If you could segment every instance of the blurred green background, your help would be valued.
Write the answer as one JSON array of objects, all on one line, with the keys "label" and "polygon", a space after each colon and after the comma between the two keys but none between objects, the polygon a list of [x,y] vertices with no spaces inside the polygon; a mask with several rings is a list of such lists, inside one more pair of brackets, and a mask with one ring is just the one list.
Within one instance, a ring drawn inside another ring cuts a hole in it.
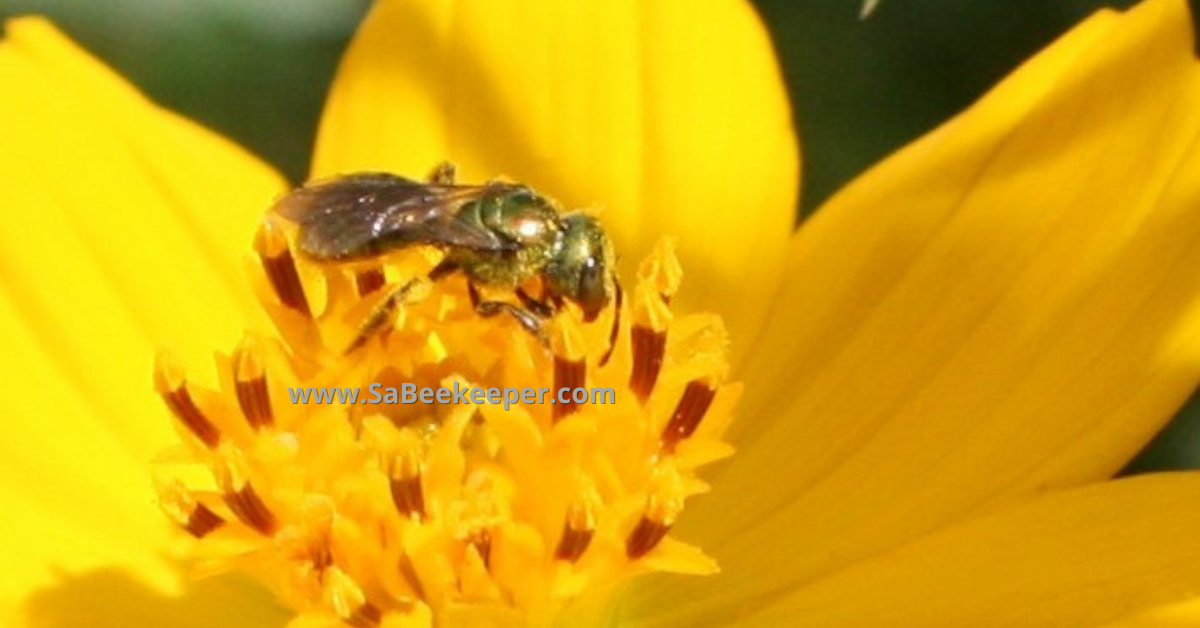
[{"label": "blurred green background", "polygon": [[[859,0],[757,0],[758,7],[775,40],[792,96],[805,153],[804,198],[800,212],[811,213],[828,195],[872,163],[961,110],[1023,60],[1086,15],[1103,6],[1126,6],[1132,3],[1087,0],[884,0],[871,19],[858,19]],[[343,47],[369,6],[369,0],[0,0],[0,17],[31,13],[45,14],[159,102],[240,141],[297,181],[303,178],[322,101]],[[1130,471],[1200,466],[1200,400],[1194,399],[1169,429],[1131,466]]]}]

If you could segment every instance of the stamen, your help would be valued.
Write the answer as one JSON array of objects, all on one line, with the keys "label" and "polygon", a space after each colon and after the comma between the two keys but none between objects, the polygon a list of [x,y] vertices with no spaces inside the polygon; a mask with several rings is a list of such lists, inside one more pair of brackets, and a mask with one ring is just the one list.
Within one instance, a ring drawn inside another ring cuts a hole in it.
[{"label": "stamen", "polygon": [[[643,405],[653,392],[662,367],[666,349],[668,331],[673,321],[673,315],[667,304],[670,296],[679,287],[678,266],[652,256],[638,269],[641,281],[635,290],[632,306],[634,322],[631,333],[631,343],[633,363],[629,387]],[[666,244],[661,244],[659,248],[671,248]]]},{"label": "stamen", "polygon": [[691,436],[703,418],[715,396],[717,390],[703,381],[695,380],[688,384],[671,418],[664,429],[660,438],[662,449],[667,453],[673,453],[678,442]]},{"label": "stamen", "polygon": [[683,508],[681,480],[674,466],[667,465],[655,469],[652,481],[654,485],[648,498],[645,510],[634,529],[626,539],[626,555],[631,560],[637,560],[655,548],[669,532],[676,518]]},{"label": "stamen", "polygon": [[425,598],[426,594],[419,576],[411,559],[407,554],[403,554],[399,560],[398,569],[399,573],[418,598]]},{"label": "stamen", "polygon": [[420,460],[414,454],[407,452],[396,456],[393,460],[391,471],[390,490],[393,502],[399,513],[415,520],[421,520],[425,515],[424,495],[421,480]]},{"label": "stamen", "polygon": [[185,524],[184,528],[188,533],[197,538],[202,538],[218,528],[225,523],[224,519],[203,504],[198,503]]},{"label": "stamen", "polygon": [[626,540],[626,556],[631,560],[636,560],[642,557],[657,546],[668,533],[673,523],[673,518],[667,518],[665,514],[648,505],[646,512],[642,515],[633,531],[629,535]]},{"label": "stamen", "polygon": [[202,538],[223,525],[226,521],[220,516],[203,504],[199,502],[178,482],[162,482],[159,487],[160,503],[165,512],[180,525],[183,529],[196,538]]},{"label": "stamen", "polygon": [[186,380],[177,366],[172,363],[166,354],[159,353],[156,366],[156,387],[168,407],[180,422],[209,448],[216,447],[221,438],[221,432],[205,415],[195,403],[188,390]]},{"label": "stamen", "polygon": [[365,296],[383,287],[386,283],[386,279],[385,274],[382,268],[378,266],[372,267],[358,271],[355,275],[356,288],[359,296]]},{"label": "stamen", "polygon": [[224,496],[225,502],[241,522],[267,536],[273,535],[277,528],[277,519],[258,495],[248,481],[242,488],[231,492],[226,492]]},{"label": "stamen", "polygon": [[284,235],[269,221],[264,221],[260,226],[256,239],[255,245],[265,273],[277,296],[283,305],[307,317],[312,315],[295,262]]},{"label": "stamen", "polygon": [[[288,248],[289,228],[282,222],[261,227],[256,246],[272,287],[260,291],[279,330],[280,342],[250,335],[233,353],[214,392],[189,382],[163,358],[156,368],[156,388],[189,435],[160,459],[155,480],[163,509],[194,541],[206,570],[247,569],[260,576],[299,614],[295,625],[335,625],[357,628],[451,625],[559,625],[565,608],[646,571],[711,574],[717,566],[700,551],[670,537],[687,497],[704,488],[696,470],[730,449],[718,440],[737,392],[724,384],[728,341],[716,315],[673,313],[667,304],[679,284],[679,270],[668,245],[659,247],[626,293],[617,292],[603,327],[584,325],[579,308],[546,295],[549,310],[531,298],[540,279],[512,288],[498,301],[534,320],[549,353],[529,340],[529,329],[487,318],[470,302],[470,277],[436,281],[457,269],[437,247],[404,247],[357,265],[316,264]],[[553,384],[550,410],[522,404],[503,409],[454,403],[413,406],[410,387],[520,390]],[[356,386],[386,399],[350,407],[338,404],[284,405],[279,390],[327,390]],[[618,403],[557,403],[557,392],[591,386],[612,387]],[[340,351],[348,344],[358,352],[346,358]]]},{"label": "stamen", "polygon": [[572,360],[556,355],[554,361],[555,368],[554,373],[554,390],[550,392],[554,397],[555,404],[552,411],[552,420],[556,422],[574,412],[578,409],[578,405],[568,392],[568,402],[564,403],[557,398],[559,391],[565,388],[572,390],[584,387],[586,378],[586,363],[582,360]]},{"label": "stamen", "polygon": [[646,258],[639,266],[638,275],[642,283],[655,289],[663,302],[669,306],[673,296],[678,292],[682,280],[683,270],[674,251],[674,242],[670,239],[663,239],[656,244],[654,254]]},{"label": "stamen", "polygon": [[374,628],[380,625],[383,618],[383,614],[381,610],[369,602],[366,602],[359,606],[350,616],[345,619],[346,623],[354,628]]},{"label": "stamen", "polygon": [[643,325],[636,325],[632,328],[631,339],[633,355],[633,365],[629,385],[630,389],[641,403],[645,403],[655,387],[662,366],[665,353],[667,338],[667,333],[653,330]]},{"label": "stamen", "polygon": [[568,511],[560,540],[555,552],[555,558],[574,563],[584,554],[591,541],[595,531],[595,515],[586,504],[577,502],[573,504]]},{"label": "stamen", "polygon": [[492,535],[488,529],[483,528],[475,531],[469,536],[469,543],[477,552],[485,567],[489,567],[492,547]]},{"label": "stamen", "polygon": [[368,600],[366,595],[354,578],[338,567],[332,567],[326,572],[324,580],[324,595],[329,606],[345,623],[356,628],[374,628],[382,621],[382,611]]},{"label": "stamen", "polygon": [[238,350],[235,357],[235,384],[237,400],[243,415],[252,428],[256,429],[274,424],[264,366],[252,340],[247,339]]}]

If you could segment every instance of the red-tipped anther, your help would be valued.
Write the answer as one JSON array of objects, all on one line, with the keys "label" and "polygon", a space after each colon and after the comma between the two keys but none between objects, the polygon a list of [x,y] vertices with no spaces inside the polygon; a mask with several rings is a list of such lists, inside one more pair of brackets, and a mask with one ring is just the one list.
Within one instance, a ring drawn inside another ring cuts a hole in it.
[{"label": "red-tipped anther", "polygon": [[691,436],[702,420],[716,394],[716,390],[703,381],[695,380],[688,384],[673,414],[663,431],[660,438],[662,449],[668,453],[673,453],[678,442]]},{"label": "red-tipped anther", "polygon": [[411,455],[399,455],[393,464],[390,483],[390,490],[394,505],[399,513],[412,519],[421,520],[425,515],[425,507],[420,468],[420,464],[416,457]]},{"label": "red-tipped anther", "polygon": [[242,346],[235,357],[235,386],[238,403],[244,417],[251,426],[256,429],[274,424],[264,367],[252,344],[247,343]]},{"label": "red-tipped anther", "polygon": [[225,502],[241,522],[263,534],[269,536],[273,535],[277,528],[277,521],[275,517],[250,484],[246,483],[241,489],[225,493]]},{"label": "red-tipped anther", "polygon": [[281,304],[305,316],[311,316],[311,311],[291,252],[287,245],[286,238],[269,222],[263,222],[259,230],[256,246],[264,271]]},{"label": "red-tipped anther", "polygon": [[559,560],[563,560],[574,563],[583,555],[590,543],[595,531],[595,525],[594,516],[584,504],[574,504],[568,512],[564,522],[563,531],[555,552],[555,557]]},{"label": "red-tipped anther", "polygon": [[192,399],[181,371],[172,363],[166,354],[159,354],[156,370],[156,387],[168,407],[180,422],[209,448],[213,448],[220,442],[221,432],[207,417]]},{"label": "red-tipped anther", "polygon": [[478,553],[485,567],[490,567],[490,556],[492,548],[492,537],[490,532],[486,529],[479,529],[470,535],[469,541]]},{"label": "red-tipped anther", "polygon": [[666,331],[657,331],[642,325],[635,325],[632,329],[631,336],[633,363],[629,386],[640,402],[644,403],[653,391],[662,367],[666,347],[667,335]]},{"label": "red-tipped anther", "polygon": [[404,580],[412,589],[418,598],[425,598],[426,596],[421,580],[417,573],[411,559],[408,554],[404,554],[399,561],[398,568],[400,574]]},{"label": "red-tipped anther", "polygon": [[[555,402],[552,412],[552,418],[555,422],[577,410],[579,404],[575,402],[572,395],[575,389],[584,387],[586,378],[586,363],[582,360],[571,360],[555,355],[554,389],[551,393],[554,397]],[[558,399],[559,391],[565,388],[569,390],[566,394],[567,402]]]},{"label": "red-tipped anther", "polygon": [[382,268],[375,266],[356,272],[355,277],[356,288],[360,297],[365,296],[383,287],[386,282],[385,274]]},{"label": "red-tipped anther", "polygon": [[369,602],[366,602],[361,605],[345,619],[346,624],[355,628],[374,628],[380,625],[383,617],[382,611],[377,607]]},{"label": "red-tipped anther", "polygon": [[197,538],[202,538],[221,526],[225,523],[224,519],[203,504],[197,503],[192,511],[189,515],[184,528],[188,533]]},{"label": "red-tipped anther", "polygon": [[631,560],[637,560],[657,546],[670,530],[670,524],[653,520],[649,514],[644,514],[626,540],[626,555]]}]

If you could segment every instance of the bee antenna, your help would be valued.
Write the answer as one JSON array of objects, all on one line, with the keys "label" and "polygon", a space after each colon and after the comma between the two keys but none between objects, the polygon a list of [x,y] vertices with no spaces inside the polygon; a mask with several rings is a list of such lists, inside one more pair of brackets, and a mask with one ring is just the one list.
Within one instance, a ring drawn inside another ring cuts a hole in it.
[{"label": "bee antenna", "polygon": [[599,362],[599,366],[603,367],[610,359],[614,351],[619,333],[623,291],[618,281],[614,278],[614,304],[613,323],[610,331],[608,347],[605,353]]}]

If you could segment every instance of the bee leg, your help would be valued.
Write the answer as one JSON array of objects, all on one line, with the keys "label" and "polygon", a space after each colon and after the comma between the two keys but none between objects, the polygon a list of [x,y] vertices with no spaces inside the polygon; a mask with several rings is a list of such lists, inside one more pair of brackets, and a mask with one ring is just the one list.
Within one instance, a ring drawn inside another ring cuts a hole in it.
[{"label": "bee leg", "polygon": [[363,346],[368,340],[380,332],[391,322],[407,294],[423,281],[435,282],[448,276],[459,270],[458,265],[448,260],[443,260],[429,272],[426,277],[413,279],[402,285],[391,289],[371,311],[360,327],[353,341],[343,353],[348,354]]},{"label": "bee leg", "polygon": [[555,313],[555,309],[549,304],[535,299],[527,293],[524,289],[518,288],[516,294],[526,309],[543,319],[551,317]]},{"label": "bee leg", "polygon": [[503,312],[508,314],[522,326],[526,331],[532,335],[546,348],[550,348],[549,338],[545,329],[543,319],[534,312],[507,302],[497,301],[484,301],[474,284],[468,284],[469,293],[473,307],[478,314],[485,318],[491,318]]},{"label": "bee leg", "polygon": [[433,282],[435,282],[448,276],[459,270],[459,266],[455,263],[448,260],[443,260],[428,272],[428,279]]},{"label": "bee leg", "polygon": [[391,323],[405,296],[424,280],[419,278],[413,279],[402,285],[391,289],[372,310],[360,326],[354,339],[348,347],[343,351],[343,355],[349,354],[366,344],[366,342],[380,333]]},{"label": "bee leg", "polygon": [[456,167],[452,162],[444,161],[439,163],[432,169],[427,178],[429,183],[441,185],[454,185],[456,181]]}]

